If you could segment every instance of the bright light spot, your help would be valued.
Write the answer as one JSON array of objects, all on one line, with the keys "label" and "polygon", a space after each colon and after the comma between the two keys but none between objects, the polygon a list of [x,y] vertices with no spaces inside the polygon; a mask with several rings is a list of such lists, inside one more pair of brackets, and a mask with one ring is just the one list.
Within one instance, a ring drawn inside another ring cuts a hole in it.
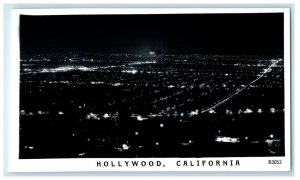
[{"label": "bright light spot", "polygon": [[248,140],[248,137],[246,135],[245,140]]},{"label": "bright light spot", "polygon": [[216,114],[216,112],[212,109],[208,111],[210,112],[208,113],[212,114]]},{"label": "bright light spot", "polygon": [[161,122],[160,127],[163,128],[164,126],[163,122],[162,124]]},{"label": "bright light spot", "polygon": [[41,72],[46,72],[46,73],[51,71],[47,69],[42,69]]},{"label": "bright light spot", "polygon": [[215,141],[218,142],[233,143],[238,143],[239,141],[239,139],[238,138],[224,137],[220,137],[220,136],[216,138]]},{"label": "bright light spot", "polygon": [[123,150],[128,150],[129,148],[129,146],[125,144],[123,144],[122,147]]},{"label": "bright light spot", "polygon": [[140,115],[138,115],[137,118],[138,121],[142,121],[147,119],[149,118],[144,118]]},{"label": "bright light spot", "polygon": [[121,83],[117,83],[113,84],[113,86],[119,86],[124,84]]},{"label": "bright light spot", "polygon": [[89,83],[94,84],[104,84],[104,82],[102,81],[98,82],[92,81]]},{"label": "bright light spot", "polygon": [[264,141],[269,145],[270,145],[274,142],[272,141],[274,140],[268,139]]},{"label": "bright light spot", "polygon": [[58,112],[59,115],[63,115],[64,113],[61,111]]},{"label": "bright light spot", "polygon": [[156,114],[151,114],[150,117],[156,117],[158,115]]},{"label": "bright light spot", "polygon": [[28,149],[32,149],[31,150],[35,148],[32,146],[28,146]]},{"label": "bright light spot", "polygon": [[135,70],[123,70],[122,72],[134,74],[136,74],[138,71],[134,69]]},{"label": "bright light spot", "polygon": [[25,115],[26,114],[25,110],[21,110],[20,113],[21,115]]},{"label": "bright light spot", "polygon": [[83,156],[87,153],[82,152],[84,153],[79,153],[78,155],[82,157]]},{"label": "bright light spot", "polygon": [[191,116],[198,115],[199,111],[197,110],[193,111],[192,110],[190,114]]},{"label": "bright light spot", "polygon": [[89,69],[89,68],[81,66],[82,67],[78,67],[78,70],[84,71],[88,71]]},{"label": "bright light spot", "polygon": [[106,113],[102,116],[105,118],[109,118],[110,117],[108,113]]},{"label": "bright light spot", "polygon": [[149,55],[154,55],[157,54],[153,51],[149,51]]},{"label": "bright light spot", "polygon": [[137,70],[132,70],[131,73],[134,74],[138,72]]},{"label": "bright light spot", "polygon": [[240,108],[238,111],[238,114],[241,114],[243,112]]},{"label": "bright light spot", "polygon": [[190,145],[193,141],[191,140],[189,140]]},{"label": "bright light spot", "polygon": [[139,135],[139,133],[137,132],[135,132],[135,135]]},{"label": "bright light spot", "polygon": [[274,135],[272,134],[269,135],[270,138],[274,138]]},{"label": "bright light spot", "polygon": [[176,86],[172,85],[169,85],[168,88],[174,88]]},{"label": "bright light spot", "polygon": [[99,120],[101,119],[99,117],[98,118],[99,114],[95,114],[91,112],[86,116],[86,119],[90,119]]},{"label": "bright light spot", "polygon": [[149,64],[154,64],[158,62],[155,61],[139,61],[131,63],[127,64],[130,66],[131,65],[136,65]]},{"label": "bright light spot", "polygon": [[269,69],[265,69],[264,68],[263,73],[265,73],[271,72],[272,69],[270,68]]},{"label": "bright light spot", "polygon": [[247,108],[244,112],[245,114],[249,114],[253,112],[251,109]]},{"label": "bright light spot", "polygon": [[157,142],[154,144],[158,146],[159,144],[159,142]]},{"label": "bright light spot", "polygon": [[267,73],[268,69],[263,69],[263,73]]},{"label": "bright light spot", "polygon": [[270,108],[270,112],[273,113],[275,113],[275,108]]},{"label": "bright light spot", "polygon": [[234,113],[230,110],[226,109],[225,112],[226,115],[232,115]]},{"label": "bright light spot", "polygon": [[258,111],[258,113],[262,113],[262,109],[258,109],[257,113]]}]

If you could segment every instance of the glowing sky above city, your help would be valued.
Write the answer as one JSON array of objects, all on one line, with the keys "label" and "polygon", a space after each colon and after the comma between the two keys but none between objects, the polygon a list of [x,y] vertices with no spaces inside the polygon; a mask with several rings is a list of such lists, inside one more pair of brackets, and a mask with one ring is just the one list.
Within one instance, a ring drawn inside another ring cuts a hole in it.
[{"label": "glowing sky above city", "polygon": [[71,50],[94,50],[106,52],[147,52],[145,53],[154,52],[157,54],[167,51],[176,52],[188,52],[206,54],[261,54],[282,55],[283,51],[283,13],[264,13],[262,14],[194,14],[184,15],[176,14],[168,15],[80,15],[48,16],[26,16],[22,15],[20,21],[20,42],[22,51],[29,51],[52,50],[56,51]]}]

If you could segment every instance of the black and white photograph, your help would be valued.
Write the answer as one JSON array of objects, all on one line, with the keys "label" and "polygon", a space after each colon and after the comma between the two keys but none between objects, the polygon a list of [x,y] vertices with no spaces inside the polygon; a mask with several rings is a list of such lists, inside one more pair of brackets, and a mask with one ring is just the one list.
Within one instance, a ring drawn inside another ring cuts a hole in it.
[{"label": "black and white photograph", "polygon": [[[19,55],[19,85],[18,160],[81,159],[96,159],[94,166],[99,168],[109,166],[126,166],[125,162],[119,161],[114,164],[106,159],[114,161],[124,158],[147,160],[147,166],[167,166],[162,160],[169,158],[176,159],[174,166],[205,166],[201,158],[212,159],[212,165],[208,162],[207,166],[241,166],[242,162],[238,158],[269,158],[264,165],[282,163],[278,158],[285,157],[290,153],[286,145],[288,130],[289,98],[286,94],[288,90],[286,63],[288,55],[285,49],[285,18],[288,14],[283,11],[236,12],[150,13],[121,13],[103,14],[98,14],[19,14]],[[184,158],[197,159],[197,161],[179,161]],[[153,161],[148,161],[154,158],[162,161]]]}]

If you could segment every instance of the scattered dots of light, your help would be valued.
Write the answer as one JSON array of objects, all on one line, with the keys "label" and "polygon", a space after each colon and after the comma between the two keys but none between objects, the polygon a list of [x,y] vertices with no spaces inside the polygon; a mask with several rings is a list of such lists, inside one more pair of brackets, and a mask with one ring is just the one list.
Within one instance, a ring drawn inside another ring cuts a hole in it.
[{"label": "scattered dots of light", "polygon": [[66,72],[75,70],[86,71],[93,71],[98,69],[98,67],[93,67],[77,66],[60,66],[62,67],[50,68],[44,68],[38,72],[45,73],[51,73],[62,72]]}]

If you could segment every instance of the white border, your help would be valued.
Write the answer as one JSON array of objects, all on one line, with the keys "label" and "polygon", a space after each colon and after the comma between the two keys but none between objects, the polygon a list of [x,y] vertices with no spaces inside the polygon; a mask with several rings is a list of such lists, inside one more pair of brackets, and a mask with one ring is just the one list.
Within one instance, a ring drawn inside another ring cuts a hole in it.
[{"label": "white border", "polygon": [[[290,8],[155,8],[96,8],[90,9],[18,9],[12,10],[11,33],[9,77],[9,89],[11,90],[8,97],[10,101],[9,106],[9,146],[8,150],[9,154],[8,168],[9,172],[57,172],[68,171],[72,172],[85,171],[289,171],[291,170],[290,115]],[[285,140],[286,144],[285,149],[286,153],[286,157],[259,157],[227,158],[138,158],[133,158],[108,159],[98,158],[94,159],[90,158],[82,159],[39,159],[35,160],[23,159],[18,159],[19,143],[19,67],[19,63],[20,57],[18,28],[19,26],[19,14],[38,15],[47,15],[86,14],[163,14],[194,13],[265,13],[267,12],[284,12],[284,46],[285,90]],[[100,168],[96,166],[96,161],[114,161],[116,165],[118,160],[124,161],[125,160],[160,160],[166,167],[133,167],[124,167],[120,168],[114,167]],[[208,166],[192,167],[176,167],[176,160],[189,160],[191,159],[207,160],[207,161],[216,159],[220,160],[227,159],[232,160],[239,159],[241,166],[225,167]],[[267,160],[271,159],[282,160],[283,164],[279,165],[268,165]]]}]

